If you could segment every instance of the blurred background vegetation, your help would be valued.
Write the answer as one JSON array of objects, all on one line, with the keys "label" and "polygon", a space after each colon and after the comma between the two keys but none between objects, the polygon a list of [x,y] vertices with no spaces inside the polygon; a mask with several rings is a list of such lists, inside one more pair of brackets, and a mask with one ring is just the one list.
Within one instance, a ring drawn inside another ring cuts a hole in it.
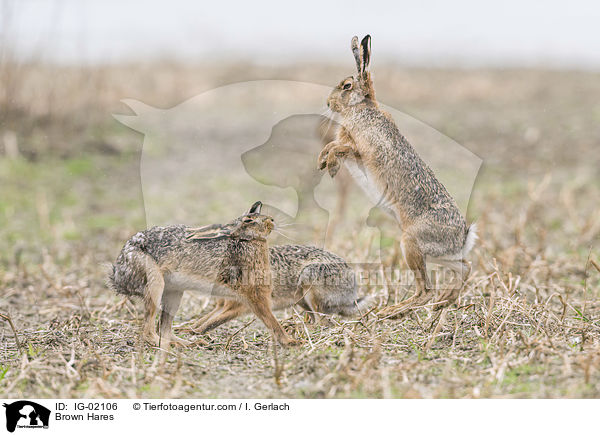
[{"label": "blurred background vegetation", "polygon": [[[568,6],[575,16],[564,15],[565,27],[573,31],[560,46],[561,32],[549,37],[563,9],[551,5],[536,29],[528,27],[538,8],[525,6],[522,19],[515,4],[504,7],[496,17],[466,13],[470,20],[480,16],[480,24],[449,29],[437,18],[431,18],[431,38],[420,36],[430,29],[426,19],[434,15],[413,5],[407,11],[398,6],[393,15],[377,4],[362,16],[352,16],[342,4],[319,11],[316,4],[306,4],[298,18],[317,15],[308,36],[302,22],[273,20],[267,11],[278,14],[270,1],[251,11],[242,10],[222,26],[211,22],[210,12],[176,1],[160,20],[162,11],[155,3],[129,2],[121,11],[117,3],[89,2],[89,6],[75,6],[75,2],[2,1],[0,52],[0,311],[10,312],[23,332],[47,327],[56,321],[66,323],[75,310],[92,319],[105,303],[117,300],[104,289],[100,263],[114,260],[124,240],[146,225],[139,167],[143,136],[116,121],[111,114],[132,112],[119,101],[128,97],[165,110],[210,89],[237,82],[268,79],[301,81],[331,86],[354,71],[347,44],[354,33],[369,32],[373,35],[373,69],[379,101],[422,120],[484,159],[468,214],[480,222],[482,242],[479,264],[495,264],[510,276],[528,276],[536,261],[547,262],[547,282],[522,289],[527,300],[548,297],[554,292],[581,302],[588,321],[597,322],[600,307],[587,299],[598,297],[598,278],[585,281],[588,257],[598,258],[600,227],[600,85],[598,37],[589,38],[599,10]],[[598,389],[568,385],[562,390],[548,390],[544,395],[598,395]],[[467,0],[443,17],[448,23],[477,6]],[[0,364],[15,365],[15,348],[0,349]],[[351,258],[356,247],[342,238],[336,251]],[[395,14],[410,23],[411,12],[421,20],[397,30]],[[514,17],[515,35],[505,38],[511,27],[498,24],[506,17]],[[336,12],[342,14],[340,26],[326,26]],[[500,385],[488,395],[510,392],[511,385]],[[66,310],[54,309],[58,300],[73,302]],[[194,27],[194,13],[205,26]],[[188,34],[177,26],[182,19]],[[589,343],[598,348],[597,335]],[[223,11],[217,11],[220,18],[230,17]],[[247,23],[256,17],[256,27]]]}]

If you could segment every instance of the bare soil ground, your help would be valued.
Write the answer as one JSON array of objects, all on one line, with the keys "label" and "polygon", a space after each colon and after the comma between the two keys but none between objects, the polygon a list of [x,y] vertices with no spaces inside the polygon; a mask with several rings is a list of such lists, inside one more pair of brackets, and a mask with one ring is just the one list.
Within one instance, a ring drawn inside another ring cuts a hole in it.
[{"label": "bare soil ground", "polygon": [[[156,350],[140,342],[141,303],[117,297],[105,287],[102,263],[114,261],[125,239],[146,226],[138,167],[143,136],[112,120],[111,113],[127,111],[118,100],[133,97],[165,109],[210,88],[237,81],[269,78],[298,80],[330,85],[349,72],[342,68],[323,65],[278,68],[238,65],[209,69],[165,64],[115,66],[90,69],[28,65],[6,67],[1,92],[0,223],[0,313],[12,320],[0,319],[0,395],[7,397],[133,397],[448,398],[474,397],[577,398],[600,397],[600,172],[600,74],[542,71],[406,70],[396,65],[380,66],[375,77],[381,101],[426,122],[484,159],[470,204],[469,218],[477,220],[481,239],[472,254],[473,272],[457,304],[441,314],[426,307],[401,320],[378,320],[374,313],[391,300],[407,296],[376,284],[360,289],[376,296],[379,306],[360,319],[330,318],[325,324],[311,325],[300,311],[291,309],[276,314],[289,332],[303,343],[296,348],[274,348],[265,327],[249,315],[210,332],[208,345],[172,350],[165,364],[160,364]],[[368,248],[367,243],[351,238],[351,229],[360,223],[348,218],[333,245],[336,253],[351,259]],[[192,293],[186,296],[176,323],[196,317],[211,306]],[[217,189],[202,194],[207,203],[219,198]]]}]

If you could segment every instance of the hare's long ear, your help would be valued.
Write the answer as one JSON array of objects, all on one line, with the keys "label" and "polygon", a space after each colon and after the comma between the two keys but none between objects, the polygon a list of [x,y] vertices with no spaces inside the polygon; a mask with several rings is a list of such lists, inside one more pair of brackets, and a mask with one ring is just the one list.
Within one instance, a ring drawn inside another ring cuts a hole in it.
[{"label": "hare's long ear", "polygon": [[371,55],[371,39],[370,35],[366,35],[361,42],[361,49],[362,47],[361,53],[362,63],[361,67],[362,75],[364,78],[369,71]]},{"label": "hare's long ear", "polygon": [[261,212],[262,207],[262,203],[261,201],[257,201],[252,205],[246,214],[260,214]]},{"label": "hare's long ear", "polygon": [[361,68],[360,67],[361,72],[359,79],[362,88],[365,93],[366,98],[376,104],[375,92],[370,72],[371,50],[371,39],[370,35],[366,35],[361,42],[360,48]]},{"label": "hare's long ear", "polygon": [[358,38],[357,36],[354,36],[351,41],[351,49],[354,56],[357,68],[358,76],[361,77],[363,72],[362,67],[361,50],[359,49]]},{"label": "hare's long ear", "polygon": [[227,237],[231,235],[232,229],[230,226],[224,226],[220,224],[213,224],[202,227],[196,228],[192,228],[187,231],[186,240],[199,240],[214,239],[218,238]]}]

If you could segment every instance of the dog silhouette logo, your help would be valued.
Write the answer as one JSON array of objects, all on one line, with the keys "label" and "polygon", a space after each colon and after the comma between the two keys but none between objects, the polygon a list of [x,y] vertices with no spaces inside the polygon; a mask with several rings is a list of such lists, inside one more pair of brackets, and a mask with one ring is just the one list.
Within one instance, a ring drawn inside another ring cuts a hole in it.
[{"label": "dog silhouette logo", "polygon": [[51,411],[43,406],[31,401],[22,400],[8,404],[4,404],[6,416],[6,427],[9,432],[14,432],[16,428],[48,428]]}]

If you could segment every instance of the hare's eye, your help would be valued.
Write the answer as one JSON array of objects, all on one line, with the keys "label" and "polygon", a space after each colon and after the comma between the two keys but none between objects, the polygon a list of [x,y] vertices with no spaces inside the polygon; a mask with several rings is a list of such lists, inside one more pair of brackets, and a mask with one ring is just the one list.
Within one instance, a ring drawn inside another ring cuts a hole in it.
[{"label": "hare's eye", "polygon": [[242,221],[242,222],[247,224],[255,222],[254,221],[254,220],[250,218],[244,218]]},{"label": "hare's eye", "polygon": [[352,83],[350,82],[343,84],[343,89],[346,90],[350,90],[352,87]]}]

